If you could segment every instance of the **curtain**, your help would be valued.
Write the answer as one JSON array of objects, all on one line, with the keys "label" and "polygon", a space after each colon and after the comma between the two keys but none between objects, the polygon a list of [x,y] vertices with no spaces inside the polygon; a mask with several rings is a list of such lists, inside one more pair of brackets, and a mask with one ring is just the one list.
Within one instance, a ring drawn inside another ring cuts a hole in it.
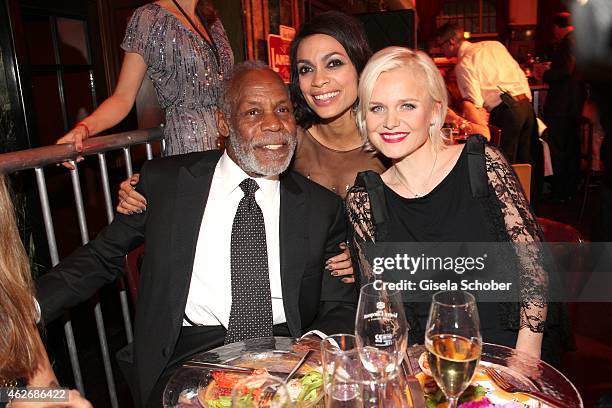
[{"label": "curtain", "polygon": [[443,0],[417,0],[416,3],[417,16],[418,32],[417,39],[418,37],[418,43],[426,47],[427,42],[434,39],[436,28],[436,17],[439,13],[443,4]]},{"label": "curtain", "polygon": [[506,41],[509,37],[509,28],[508,24],[509,18],[509,0],[496,0],[496,22],[497,32],[499,37],[499,41],[506,44]]}]

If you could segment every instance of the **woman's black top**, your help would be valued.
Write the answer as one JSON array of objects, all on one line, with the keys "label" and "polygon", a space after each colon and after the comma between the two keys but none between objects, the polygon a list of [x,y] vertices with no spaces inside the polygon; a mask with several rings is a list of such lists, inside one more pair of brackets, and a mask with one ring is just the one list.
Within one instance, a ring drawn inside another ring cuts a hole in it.
[{"label": "woman's black top", "polygon": [[463,149],[458,160],[453,168],[445,178],[427,195],[416,198],[405,198],[399,195],[390,188],[384,184],[385,199],[387,203],[389,219],[387,242],[493,242],[497,240],[488,224],[488,218],[482,205],[472,196],[469,183],[469,178],[466,149]]}]

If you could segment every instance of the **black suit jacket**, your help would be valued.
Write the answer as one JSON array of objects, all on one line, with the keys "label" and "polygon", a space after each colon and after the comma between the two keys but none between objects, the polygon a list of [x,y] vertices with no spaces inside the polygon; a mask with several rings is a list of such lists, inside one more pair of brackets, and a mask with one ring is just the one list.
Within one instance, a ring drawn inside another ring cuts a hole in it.
[{"label": "black suit jacket", "polygon": [[[95,239],[68,257],[38,281],[38,298],[42,308],[43,318],[49,321],[57,317],[65,310],[89,298],[104,284],[115,280],[123,271],[125,254],[145,241],[145,254],[139,286],[139,294],[135,322],[134,344],[123,358],[133,364],[132,390],[138,393],[134,400],[146,401],[156,381],[166,366],[174,350],[181,328],[190,282],[198,235],[215,167],[221,155],[218,150],[165,158],[147,162],[143,167],[138,189],[148,200],[147,212],[130,216],[118,215]],[[346,239],[346,227],[342,203],[339,197],[315,183],[293,172],[287,172],[280,177],[280,263],[283,299],[288,328],[294,337],[312,328],[330,332],[352,332],[354,323],[356,294],[354,285],[345,284],[324,269],[325,260],[339,252],[338,244]]]}]

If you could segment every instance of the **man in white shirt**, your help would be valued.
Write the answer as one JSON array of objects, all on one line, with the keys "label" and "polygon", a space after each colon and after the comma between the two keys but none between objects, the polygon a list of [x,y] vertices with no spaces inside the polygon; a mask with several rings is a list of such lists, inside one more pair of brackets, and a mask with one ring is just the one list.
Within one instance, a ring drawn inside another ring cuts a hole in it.
[{"label": "man in white shirt", "polygon": [[[500,148],[511,163],[528,163],[532,165],[532,181],[539,183],[539,178],[535,181],[533,177],[543,167],[539,158],[539,148],[536,118],[531,102],[532,98],[526,75],[502,43],[495,41],[484,41],[473,44],[464,39],[464,29],[449,22],[439,28],[436,36],[438,45],[447,58],[457,57],[455,72],[459,89],[464,100],[478,108],[487,110],[490,114],[489,122],[502,130]],[[478,123],[486,125],[485,121],[475,118],[470,118]],[[538,191],[538,186],[532,183],[532,192]]]},{"label": "man in white shirt", "polygon": [[122,273],[124,255],[145,241],[145,251],[136,310],[134,342],[118,354],[120,365],[129,383],[137,406],[160,406],[162,391],[175,365],[189,355],[221,345],[226,342],[271,335],[299,336],[311,329],[333,332],[352,332],[355,316],[356,291],[354,285],[345,283],[325,271],[325,260],[341,251],[337,245],[346,239],[346,225],[341,199],[330,191],[293,172],[286,172],[296,144],[296,126],[287,89],[278,75],[261,63],[249,62],[237,65],[221,99],[217,120],[219,133],[228,140],[226,152],[212,151],[175,156],[146,162],[137,189],[147,198],[147,209],[143,213],[129,216],[120,215],[92,241],[68,257],[38,281],[38,296],[45,320],[52,320],[64,310],[90,297],[96,290]]}]

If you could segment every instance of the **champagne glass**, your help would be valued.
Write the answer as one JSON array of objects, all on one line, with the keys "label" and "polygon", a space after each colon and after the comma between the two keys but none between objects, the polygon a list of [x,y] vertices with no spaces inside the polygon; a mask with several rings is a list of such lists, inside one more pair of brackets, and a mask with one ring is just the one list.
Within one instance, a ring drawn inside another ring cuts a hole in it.
[{"label": "champagne glass", "polygon": [[293,404],[291,400],[289,392],[282,379],[265,374],[253,375],[247,376],[235,384],[232,390],[232,408],[293,408]]},{"label": "champagne glass", "polygon": [[460,396],[470,383],[480,358],[482,347],[482,338],[480,332],[479,316],[474,296],[469,293],[461,291],[446,291],[436,293],[433,297],[425,335],[425,344],[428,351],[428,360],[433,377],[448,399],[449,408],[456,408]]},{"label": "champagne glass", "polygon": [[376,379],[382,382],[395,375],[403,359],[408,342],[408,326],[404,312],[404,308],[399,291],[391,291],[384,288],[382,281],[378,281],[364,285],[361,289],[356,318],[355,331],[359,355],[366,370]]}]

